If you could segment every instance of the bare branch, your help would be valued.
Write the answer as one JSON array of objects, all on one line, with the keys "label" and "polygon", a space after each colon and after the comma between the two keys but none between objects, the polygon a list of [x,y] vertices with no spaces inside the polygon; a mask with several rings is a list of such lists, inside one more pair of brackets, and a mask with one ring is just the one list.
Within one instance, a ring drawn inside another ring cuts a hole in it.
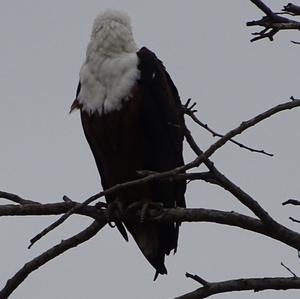
[{"label": "bare branch", "polygon": [[[60,203],[53,203],[37,204],[15,205],[9,204],[11,205],[0,205],[0,216],[15,216],[46,215],[58,215],[63,214],[70,210],[73,206],[79,205],[79,203],[73,202],[62,202]],[[91,217],[97,219],[102,212],[95,207],[87,206],[76,211],[77,214]]]},{"label": "bare branch", "polygon": [[[191,209],[177,208],[175,209],[163,209],[163,213],[157,213],[157,209],[148,209],[149,217],[145,217],[145,222],[211,222],[244,228],[245,229],[263,234],[267,234],[262,222],[257,219],[234,212],[230,212],[199,208],[200,209]],[[73,205],[68,203],[57,203],[53,204],[33,205],[20,206],[18,205],[0,205],[0,216],[37,215],[56,215],[65,213]],[[101,222],[107,222],[106,214],[104,209],[100,210],[95,207],[87,206],[75,212],[79,214],[91,217]],[[139,210],[136,214],[130,215],[122,216],[120,220],[132,221],[140,218]],[[119,220],[118,215],[114,215],[115,220]]]},{"label": "bare branch", "polygon": [[206,298],[216,294],[219,294],[228,292],[241,291],[252,290],[256,292],[270,289],[275,290],[300,289],[300,278],[287,278],[283,277],[269,278],[256,278],[240,279],[224,281],[211,283],[210,281],[202,287],[194,291],[176,298],[174,299],[193,299]]},{"label": "bare branch", "polygon": [[20,197],[20,196],[10,193],[2,191],[0,191],[0,198],[6,199],[22,205],[31,204],[39,204],[41,203],[30,200],[25,199]]},{"label": "bare branch", "polygon": [[281,261],[281,266],[282,266],[291,274],[293,274],[291,275],[295,278],[298,278],[298,276],[288,267],[282,262]]},{"label": "bare branch", "polygon": [[268,16],[272,18],[273,17],[273,13],[271,9],[261,1],[259,0],[249,0],[254,4],[260,9]]},{"label": "bare branch", "polygon": [[[257,201],[256,201],[239,187],[232,182],[216,168],[212,162],[206,159],[206,165],[210,170],[213,174],[214,179],[213,183],[217,184],[235,196],[240,202],[246,206],[256,215],[263,221],[272,232],[273,237],[277,239],[282,238],[288,238],[283,242],[290,245],[298,250],[300,249],[299,235],[295,232],[281,225],[272,219],[270,215],[261,207]],[[185,135],[187,140],[191,147],[198,156],[201,156],[203,153],[192,137],[189,130],[185,127]],[[294,101],[293,96],[290,100]]]},{"label": "bare branch", "polygon": [[[145,218],[144,222],[207,222],[227,225],[237,227],[251,231],[276,239],[296,249],[300,248],[293,244],[293,239],[289,240],[289,235],[283,230],[278,232],[275,234],[267,229],[263,223],[258,219],[234,212],[229,212],[202,208],[192,209],[177,208],[175,209],[163,209],[163,211],[158,213],[156,209],[148,209],[149,217]],[[27,205],[23,206],[15,205],[4,205],[0,206],[0,216],[37,215],[56,215],[64,213],[69,210],[72,205],[76,205],[79,203],[64,203],[36,205]],[[106,214],[104,209],[100,210],[96,207],[87,206],[79,209],[76,213],[94,218],[102,223],[107,222]],[[122,216],[120,220],[117,215],[114,215],[115,220],[135,221],[140,218],[140,210],[135,214]]]},{"label": "bare branch", "polygon": [[[282,229],[275,234],[266,227],[260,220],[234,212],[229,212],[205,209],[189,209],[178,208],[174,209],[164,209],[162,213],[157,214],[157,209],[149,210],[150,216],[143,221],[166,222],[172,222],[176,221],[181,222],[192,222],[196,221],[201,222],[209,222],[233,226],[259,233],[286,243],[291,246],[293,245],[291,240],[287,241],[286,231]],[[7,298],[6,295],[10,293],[33,271],[51,259],[62,253],[70,248],[74,247],[78,244],[83,242],[89,238],[85,235],[84,231],[54,247],[27,264],[8,282],[4,290],[0,291],[0,298]],[[23,215],[27,213],[31,215],[44,215],[63,213],[73,205],[77,205],[77,203],[64,202],[57,204],[33,205],[26,205],[22,206],[16,205],[12,205],[0,206],[0,215]],[[94,217],[100,222],[99,226],[97,225],[98,230],[106,224],[107,220],[104,210],[99,210],[95,207],[86,206],[75,212]],[[140,219],[140,214],[128,216],[125,221]],[[95,227],[90,229],[92,234],[96,233]],[[300,239],[298,235],[298,240]]]},{"label": "bare branch", "polygon": [[[223,137],[225,136],[221,134],[216,132],[210,128],[207,124],[205,124],[197,118],[193,110],[188,109],[184,109],[185,114],[189,116],[193,121],[206,130],[211,133],[213,137]],[[274,156],[274,154],[266,152],[267,151],[262,150],[258,150],[245,145],[233,139],[230,139],[229,141],[244,149],[248,150],[252,152],[263,154],[269,156]]]},{"label": "bare branch", "polygon": [[12,278],[8,280],[4,288],[0,292],[0,299],[6,299],[27,277],[27,276],[52,259],[72,248],[73,248],[95,236],[100,229],[107,223],[103,222],[94,221],[92,224],[81,232],[68,239],[63,241],[40,255],[24,265]]},{"label": "bare branch", "polygon": [[298,220],[292,217],[289,217],[290,220],[296,223],[300,223],[300,220]]},{"label": "bare branch", "polygon": [[[254,4],[266,14],[262,19],[249,22],[247,22],[246,26],[261,26],[265,28],[261,31],[252,34],[257,36],[250,41],[253,42],[261,39],[268,38],[272,42],[274,37],[280,30],[300,30],[300,22],[283,17],[278,14],[273,12],[269,7],[259,0],[249,0]],[[289,10],[290,5],[287,5]]]},{"label": "bare branch", "polygon": [[190,278],[203,285],[204,286],[209,286],[209,282],[208,282],[202,278],[197,275],[194,275],[187,272],[185,276],[188,278]]},{"label": "bare branch", "polygon": [[300,201],[295,199],[290,199],[282,203],[282,205],[300,205]]}]

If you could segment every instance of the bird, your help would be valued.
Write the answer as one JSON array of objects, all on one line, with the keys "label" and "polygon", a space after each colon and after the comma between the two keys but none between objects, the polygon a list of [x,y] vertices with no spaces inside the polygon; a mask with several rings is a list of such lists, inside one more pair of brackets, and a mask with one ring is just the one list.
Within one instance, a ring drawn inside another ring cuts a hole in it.
[{"label": "bird", "polygon": [[[96,17],[93,24],[90,40],[87,47],[86,56],[79,73],[79,81],[74,102],[71,106],[70,112],[79,109],[84,133],[93,155],[100,175],[102,187],[105,190],[119,184],[140,178],[140,171],[163,172],[184,165],[183,155],[184,125],[184,117],[180,98],[177,89],[163,64],[152,51],[145,47],[138,49],[133,35],[130,17],[125,12],[117,10],[106,10]],[[157,223],[138,220],[134,221],[125,221],[116,221],[116,225],[124,238],[128,241],[127,231],[131,234],[143,254],[155,270],[154,281],[159,274],[167,274],[164,257],[172,251],[176,252],[177,248],[180,223],[173,222],[163,223]],[[164,208],[186,207],[185,199],[186,183],[182,180],[160,180],[136,185],[105,196],[108,206],[118,207],[123,211],[138,203],[139,207],[155,204],[162,204]]]}]

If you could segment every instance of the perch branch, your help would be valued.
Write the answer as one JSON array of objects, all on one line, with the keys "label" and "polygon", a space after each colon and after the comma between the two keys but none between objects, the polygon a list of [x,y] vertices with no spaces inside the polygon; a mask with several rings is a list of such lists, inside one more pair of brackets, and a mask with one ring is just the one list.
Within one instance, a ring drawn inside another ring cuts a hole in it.
[{"label": "perch branch", "polygon": [[[258,219],[234,212],[230,212],[207,209],[189,209],[178,208],[174,209],[163,209],[163,213],[157,213],[157,210],[153,210],[149,209],[149,215],[151,216],[143,221],[150,222],[207,222],[233,226],[259,233],[282,242],[300,251],[300,246],[299,242],[300,236],[295,232],[289,230],[282,226],[273,230],[266,227],[264,223]],[[62,202],[63,203],[32,205],[26,205],[22,206],[18,205],[0,205],[0,216],[37,215],[57,215],[65,213],[67,211],[73,206],[79,204],[74,202],[70,203]],[[81,208],[76,211],[77,214],[91,217],[101,222],[105,222],[106,224],[107,218],[104,209],[99,209],[93,206],[87,206]],[[128,218],[121,217],[120,220],[133,221],[140,218],[140,214],[138,213],[135,215],[125,216]],[[119,220],[118,216],[116,216],[114,220]]]},{"label": "perch branch", "polygon": [[300,289],[300,278],[289,278],[283,277],[269,278],[252,278],[231,280],[218,282],[205,282],[204,286],[194,291],[176,298],[174,299],[193,299],[206,298],[216,294],[227,293],[225,292],[243,291],[252,290],[255,292],[266,290],[279,290],[296,289]]},{"label": "perch branch", "polygon": [[[207,209],[191,209],[177,208],[175,209],[164,209],[162,213],[154,209],[149,211],[149,216],[143,221],[150,222],[165,222],[165,223],[177,221],[178,222],[209,222],[237,227],[261,234],[278,240],[299,250],[300,246],[295,246],[293,238],[282,229],[275,234],[266,227],[263,222],[258,219],[234,212],[230,212]],[[89,216],[97,219],[98,223],[96,221],[90,228],[50,249],[35,259],[25,265],[21,270],[16,273],[12,279],[8,281],[6,286],[0,293],[0,298],[6,298],[30,273],[65,251],[87,240],[94,235],[107,223],[107,218],[104,210],[99,210],[97,207],[87,206],[76,211],[76,213]],[[24,205],[25,206],[15,205],[8,205],[0,206],[0,216],[15,215],[46,215],[64,213],[73,205],[78,205],[78,203],[70,202],[64,202],[56,204]],[[135,215],[127,215],[128,218],[124,218],[120,220],[130,221],[140,219],[140,214],[138,213]],[[298,241],[300,237],[297,234]]]},{"label": "perch branch", "polygon": [[16,203],[23,205],[30,204],[40,204],[40,203],[30,200],[29,200],[22,198],[19,196],[11,193],[0,191],[0,198],[9,200]]},{"label": "perch branch", "polygon": [[[150,210],[148,211],[150,216],[145,218],[144,222],[162,222],[166,223],[171,222],[209,222],[237,227],[261,234],[265,235],[278,240],[296,249],[300,249],[300,245],[294,243],[294,239],[299,238],[300,240],[300,236],[289,235],[283,230],[275,234],[267,229],[263,223],[258,219],[234,212],[229,212],[202,208],[194,209],[175,208],[171,209],[163,209],[163,211],[158,213],[156,209]],[[15,205],[0,205],[0,216],[51,215],[57,215],[62,214],[69,210],[74,205],[78,205],[78,203],[67,203],[63,202],[59,203],[34,205],[27,205],[23,206]],[[107,221],[105,210],[90,206],[86,206],[76,211],[77,214],[91,217],[103,223]],[[137,214],[124,216],[120,220],[133,221],[140,218],[139,211]],[[114,220],[118,220],[118,216],[116,215]]]}]

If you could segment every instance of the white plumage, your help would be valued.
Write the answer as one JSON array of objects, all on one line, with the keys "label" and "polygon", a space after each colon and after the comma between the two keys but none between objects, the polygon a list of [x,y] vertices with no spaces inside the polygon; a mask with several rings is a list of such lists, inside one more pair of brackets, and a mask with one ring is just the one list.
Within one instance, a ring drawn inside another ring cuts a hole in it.
[{"label": "white plumage", "polygon": [[133,38],[131,26],[129,17],[122,12],[110,10],[97,16],[94,22],[90,41],[87,50],[86,59],[81,68],[80,73],[81,90],[77,98],[84,110],[91,113],[97,110],[99,114],[121,109],[123,100],[128,100],[132,88],[136,81],[139,77],[140,73],[137,67],[138,66],[137,47]]}]

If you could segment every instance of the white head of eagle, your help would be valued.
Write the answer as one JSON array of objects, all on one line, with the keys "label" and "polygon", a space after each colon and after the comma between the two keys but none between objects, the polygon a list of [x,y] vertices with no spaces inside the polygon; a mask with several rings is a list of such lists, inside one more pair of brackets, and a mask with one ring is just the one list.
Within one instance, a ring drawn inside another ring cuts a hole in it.
[{"label": "white head of eagle", "polygon": [[85,111],[92,113],[96,111],[100,114],[109,112],[115,110],[120,110],[122,106],[122,101],[126,101],[134,84],[139,77],[138,62],[138,58],[136,53],[137,47],[133,38],[130,19],[125,13],[113,10],[109,10],[97,16],[94,22],[90,41],[87,49],[86,58],[80,70],[80,76],[81,88],[77,99]]},{"label": "white head of eagle", "polygon": [[[118,184],[139,179],[138,170],[148,170],[156,172],[162,172],[184,165],[182,154],[184,131],[184,122],[179,95],[176,88],[162,63],[153,52],[144,47],[138,50],[133,38],[129,17],[123,13],[115,11],[107,11],[97,16],[93,26],[91,37],[87,50],[86,58],[80,70],[80,81],[78,85],[76,98],[70,110],[80,109],[81,120],[85,135],[94,156],[104,191]],[[166,274],[167,270],[164,263],[165,258],[172,250],[176,251],[179,231],[179,224],[174,222],[162,223],[138,222],[116,220],[116,225],[124,238],[128,241],[127,231],[131,234],[146,258],[156,270],[155,278],[160,274]],[[107,194],[105,198],[110,207],[118,207],[123,211],[132,205],[146,207],[152,205],[163,204],[165,208],[185,207],[185,200],[184,195],[186,186],[185,181],[169,181],[155,181],[130,187],[117,193]]]}]

